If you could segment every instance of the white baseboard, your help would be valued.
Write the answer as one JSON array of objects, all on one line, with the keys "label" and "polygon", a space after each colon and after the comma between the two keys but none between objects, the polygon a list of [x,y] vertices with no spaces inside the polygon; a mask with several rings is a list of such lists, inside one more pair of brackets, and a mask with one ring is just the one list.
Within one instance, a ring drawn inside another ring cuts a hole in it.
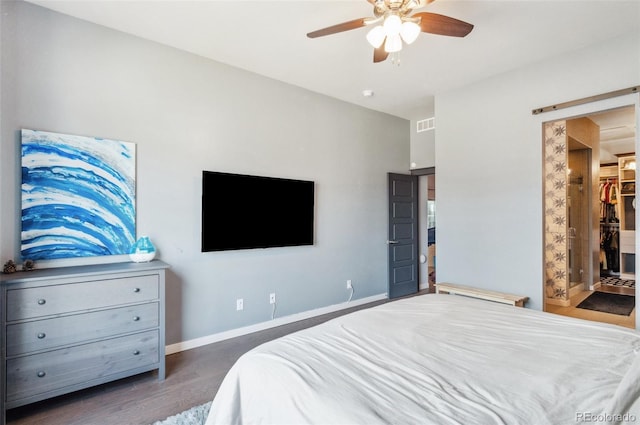
[{"label": "white baseboard", "polygon": [[334,312],[377,301],[389,298],[386,293],[361,299],[311,310],[282,317],[267,321],[198,338],[165,346],[165,351],[166,355],[172,354],[240,336],[267,329]]}]

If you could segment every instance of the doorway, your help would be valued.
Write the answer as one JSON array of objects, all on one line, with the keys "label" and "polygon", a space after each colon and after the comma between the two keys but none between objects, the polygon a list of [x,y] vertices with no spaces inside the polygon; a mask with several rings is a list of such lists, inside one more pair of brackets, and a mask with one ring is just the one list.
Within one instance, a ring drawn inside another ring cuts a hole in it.
[{"label": "doorway", "polygon": [[388,232],[388,297],[393,298],[409,295],[418,292],[435,292],[436,242],[435,203],[435,167],[413,169],[409,175],[388,173],[388,180],[389,225]]},{"label": "doorway", "polygon": [[434,293],[436,280],[436,222],[435,218],[436,204],[436,174],[435,167],[412,169],[410,174],[418,177],[418,232],[419,236],[418,241],[418,265],[419,291]]},{"label": "doorway", "polygon": [[419,289],[423,291],[435,292],[436,275],[436,223],[435,219],[436,203],[436,194],[435,185],[436,177],[435,172],[431,174],[419,175],[418,180],[419,202],[418,220],[419,238]]},{"label": "doorway", "polygon": [[[614,293],[626,298],[635,295],[636,241],[635,227],[636,223],[635,205],[636,189],[635,154],[637,143],[636,124],[638,120],[635,104],[591,113],[577,118],[568,118],[548,124],[547,132],[555,138],[553,142],[560,155],[562,140],[566,140],[566,188],[558,188],[566,194],[565,205],[561,205],[559,210],[566,213],[564,222],[552,216],[549,168],[545,165],[545,311],[592,320],[612,323],[632,328],[637,328],[635,309],[628,315],[612,314],[614,304],[610,310],[589,310],[579,306],[589,304],[585,300],[595,293]],[[597,128],[597,144],[584,144],[572,137],[576,134],[584,137],[585,131],[571,132],[571,125],[586,120]],[[555,243],[555,276],[550,274],[550,249]],[[558,182],[561,170],[556,160],[554,182]],[[563,224],[555,227],[556,234],[549,233],[550,223]],[[618,303],[619,297],[608,297],[610,303]],[[546,149],[545,156],[549,160],[549,153]],[[544,143],[551,143],[547,136]],[[562,275],[563,268],[567,273]]]}]

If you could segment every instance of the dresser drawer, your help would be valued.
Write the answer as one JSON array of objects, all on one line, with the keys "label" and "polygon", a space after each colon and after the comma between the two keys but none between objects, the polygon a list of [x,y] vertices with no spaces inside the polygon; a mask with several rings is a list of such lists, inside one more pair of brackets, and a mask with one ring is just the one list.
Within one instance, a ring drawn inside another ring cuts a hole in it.
[{"label": "dresser drawer", "polygon": [[154,328],[159,326],[159,304],[156,302],[98,311],[82,314],[12,324],[7,326],[6,343],[6,352],[9,357],[29,352],[40,351],[83,342]]},{"label": "dresser drawer", "polygon": [[157,330],[146,332],[48,352],[39,354],[15,358],[7,360],[6,382],[6,401],[10,402],[65,388],[76,384],[89,383],[93,380],[102,380],[111,375],[146,366],[152,365],[159,362],[159,334]]},{"label": "dresser drawer", "polygon": [[159,279],[158,274],[75,283],[8,290],[6,306],[7,321],[19,320],[106,307],[158,299],[159,293]]}]

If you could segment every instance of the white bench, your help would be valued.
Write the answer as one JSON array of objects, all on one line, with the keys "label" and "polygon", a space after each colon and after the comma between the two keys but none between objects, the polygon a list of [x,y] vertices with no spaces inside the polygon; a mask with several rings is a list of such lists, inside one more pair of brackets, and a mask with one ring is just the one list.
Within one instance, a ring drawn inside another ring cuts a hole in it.
[{"label": "white bench", "polygon": [[447,283],[436,283],[436,293],[443,293],[456,294],[491,301],[507,304],[519,307],[524,307],[524,303],[528,300],[529,297],[476,288],[462,285]]}]

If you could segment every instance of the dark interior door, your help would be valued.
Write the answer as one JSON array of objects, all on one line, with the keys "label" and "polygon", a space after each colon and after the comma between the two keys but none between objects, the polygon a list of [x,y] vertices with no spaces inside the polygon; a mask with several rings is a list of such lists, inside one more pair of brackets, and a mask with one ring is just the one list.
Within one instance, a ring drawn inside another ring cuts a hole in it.
[{"label": "dark interior door", "polygon": [[388,290],[389,298],[394,298],[418,292],[418,264],[417,260],[418,248],[418,176],[388,173],[388,182],[389,223],[388,232]]}]

